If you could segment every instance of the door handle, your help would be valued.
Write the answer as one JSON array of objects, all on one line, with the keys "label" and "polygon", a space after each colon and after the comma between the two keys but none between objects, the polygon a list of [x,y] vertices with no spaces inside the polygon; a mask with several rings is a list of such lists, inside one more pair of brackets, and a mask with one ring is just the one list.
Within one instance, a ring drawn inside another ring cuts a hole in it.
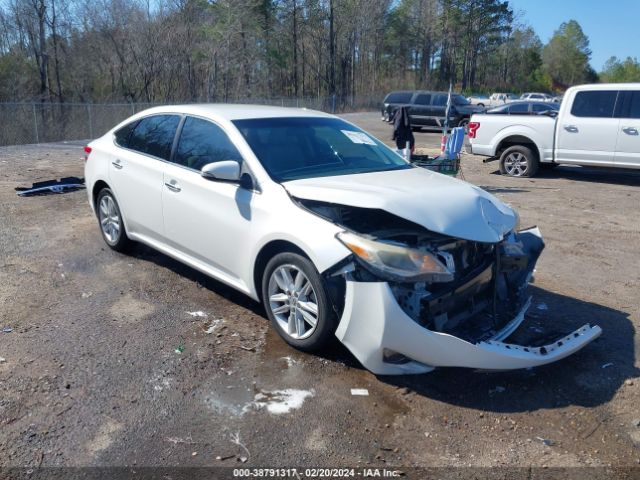
[{"label": "door handle", "polygon": [[118,169],[122,169],[123,167],[120,160],[118,158],[116,161],[112,162],[112,165],[116,168]]},{"label": "door handle", "polygon": [[568,132],[574,133],[578,132],[578,128],[574,125],[564,125],[564,129]]},{"label": "door handle", "polygon": [[622,131],[627,134],[630,135],[638,135],[638,130],[634,127],[622,127]]},{"label": "door handle", "polygon": [[175,183],[171,183],[165,182],[165,186],[170,190],[174,192],[180,192],[181,190],[181,188],[173,181]]}]

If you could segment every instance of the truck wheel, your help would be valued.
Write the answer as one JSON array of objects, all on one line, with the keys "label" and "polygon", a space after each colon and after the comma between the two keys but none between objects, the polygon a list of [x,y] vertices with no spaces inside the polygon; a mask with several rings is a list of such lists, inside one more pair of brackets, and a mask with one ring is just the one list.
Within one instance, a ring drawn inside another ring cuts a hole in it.
[{"label": "truck wheel", "polygon": [[458,126],[464,128],[465,134],[468,133],[469,118],[464,118],[459,121]]},{"label": "truck wheel", "polygon": [[507,148],[500,157],[500,173],[516,177],[533,177],[537,172],[539,165],[539,161],[536,154],[529,148],[522,145],[518,145]]}]

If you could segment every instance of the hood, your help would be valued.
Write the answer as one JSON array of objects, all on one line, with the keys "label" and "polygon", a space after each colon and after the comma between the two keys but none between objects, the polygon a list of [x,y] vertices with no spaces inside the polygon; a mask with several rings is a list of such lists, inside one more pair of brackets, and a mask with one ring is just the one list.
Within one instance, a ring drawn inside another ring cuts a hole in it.
[{"label": "hood", "polygon": [[421,168],[416,167],[410,169],[296,180],[282,183],[290,195],[296,198],[326,202],[364,208],[380,209],[420,225],[433,232],[467,240],[493,243],[501,241],[506,233],[512,230],[517,222],[517,214],[509,207],[482,189],[462,181]]}]

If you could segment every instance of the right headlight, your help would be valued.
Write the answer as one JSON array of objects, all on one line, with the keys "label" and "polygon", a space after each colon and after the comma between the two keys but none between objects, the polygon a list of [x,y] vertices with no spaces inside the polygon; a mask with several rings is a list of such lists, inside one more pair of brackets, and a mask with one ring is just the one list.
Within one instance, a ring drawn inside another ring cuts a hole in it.
[{"label": "right headlight", "polygon": [[369,270],[373,273],[392,280],[404,282],[419,281],[425,281],[448,282],[454,279],[453,273],[431,252],[416,249],[372,240],[349,232],[337,233],[336,238],[358,257]]}]

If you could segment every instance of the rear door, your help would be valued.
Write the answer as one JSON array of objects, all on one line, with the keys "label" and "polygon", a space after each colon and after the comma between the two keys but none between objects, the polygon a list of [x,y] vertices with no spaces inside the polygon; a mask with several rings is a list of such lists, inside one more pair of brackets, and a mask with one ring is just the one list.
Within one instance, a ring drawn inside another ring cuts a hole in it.
[{"label": "rear door", "polygon": [[614,161],[616,166],[640,168],[640,90],[634,91],[621,91],[620,96],[619,107],[616,112],[616,116],[619,117],[617,142]]},{"label": "rear door", "polygon": [[413,125],[432,125],[429,120],[430,118],[430,112],[431,94],[427,93],[417,93],[414,97],[413,101],[410,107],[410,113]]},{"label": "rear door", "polygon": [[129,232],[157,240],[163,238],[163,224],[161,198],[163,179],[163,169],[170,157],[176,131],[181,119],[180,115],[161,114],[145,117],[133,125],[128,125],[116,132],[115,140],[117,147],[109,165],[109,179],[123,215]]},{"label": "rear door", "polygon": [[619,91],[613,90],[586,90],[576,92],[573,98],[571,107],[564,112],[558,121],[556,145],[556,162],[561,163],[569,163],[589,165],[613,166],[620,120],[614,117],[614,112]]}]

